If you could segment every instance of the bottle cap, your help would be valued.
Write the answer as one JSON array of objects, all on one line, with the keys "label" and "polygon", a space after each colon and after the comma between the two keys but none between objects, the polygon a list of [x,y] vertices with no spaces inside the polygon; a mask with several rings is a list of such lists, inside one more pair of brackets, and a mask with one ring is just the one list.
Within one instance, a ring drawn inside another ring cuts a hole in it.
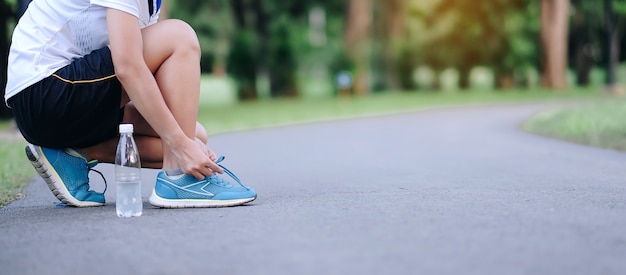
[{"label": "bottle cap", "polygon": [[119,127],[119,132],[122,133],[133,133],[133,124],[120,124]]}]

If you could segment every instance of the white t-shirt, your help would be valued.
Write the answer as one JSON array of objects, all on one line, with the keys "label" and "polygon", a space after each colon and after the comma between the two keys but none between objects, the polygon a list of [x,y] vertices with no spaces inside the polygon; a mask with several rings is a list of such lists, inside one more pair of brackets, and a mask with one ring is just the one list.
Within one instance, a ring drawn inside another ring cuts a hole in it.
[{"label": "white t-shirt", "polygon": [[[49,76],[59,69],[69,64],[75,59],[88,54],[93,51],[107,46],[109,42],[106,20],[106,8],[114,8],[128,13],[137,16],[141,29],[157,22],[161,0],[33,0],[14,30],[9,54],[6,92],[5,93],[5,101],[29,86]],[[150,4],[152,4],[153,14],[150,14]]]}]

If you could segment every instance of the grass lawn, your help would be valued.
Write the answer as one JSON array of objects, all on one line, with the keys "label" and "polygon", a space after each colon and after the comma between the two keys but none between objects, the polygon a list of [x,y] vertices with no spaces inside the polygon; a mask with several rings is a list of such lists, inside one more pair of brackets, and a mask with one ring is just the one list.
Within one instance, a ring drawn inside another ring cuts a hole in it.
[{"label": "grass lawn", "polygon": [[20,195],[19,194],[19,189],[27,183],[29,178],[36,175],[33,168],[26,158],[24,152],[24,147],[26,143],[21,141],[6,141],[2,140],[0,143],[0,156],[3,161],[0,164],[0,208]]},{"label": "grass lawn", "polygon": [[[220,85],[203,85],[198,120],[206,127],[210,134],[217,134],[232,131],[319,121],[413,111],[439,107],[472,104],[513,103],[553,100],[588,98],[596,98],[598,93],[591,89],[583,90],[574,90],[558,93],[540,90],[516,90],[499,92],[495,91],[481,91],[445,93],[423,92],[391,92],[376,94],[364,97],[339,98],[297,99],[286,99],[264,100],[251,102],[233,103],[228,94],[222,91],[215,97],[220,97],[221,103],[212,102],[212,89]],[[8,203],[17,196],[21,187],[28,183],[28,178],[36,175],[23,153],[24,142],[0,140],[0,157],[4,160],[0,166],[0,207]],[[9,123],[0,121],[0,131],[9,129]],[[221,87],[228,86],[224,83]]]},{"label": "grass lawn", "polygon": [[555,110],[545,111],[537,114],[527,121],[524,126],[527,131],[543,135],[588,145],[619,150],[626,150],[626,98],[615,98],[596,100],[576,106]]},{"label": "grass lawn", "polygon": [[[337,98],[301,99],[280,99],[245,102],[231,105],[216,105],[209,102],[210,96],[205,95],[201,97],[200,108],[198,119],[207,129],[210,134],[250,129],[320,121],[412,111],[449,106],[474,104],[515,103],[552,100],[596,98],[599,94],[590,88],[557,93],[543,90],[528,90],[455,92],[451,93],[417,92],[391,92],[375,94],[364,97]],[[210,93],[210,90],[204,90],[203,93]]]}]

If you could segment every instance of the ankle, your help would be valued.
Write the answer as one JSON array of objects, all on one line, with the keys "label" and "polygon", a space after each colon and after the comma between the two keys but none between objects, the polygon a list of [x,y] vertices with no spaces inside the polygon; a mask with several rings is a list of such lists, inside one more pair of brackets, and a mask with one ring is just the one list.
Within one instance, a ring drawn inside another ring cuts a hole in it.
[{"label": "ankle", "polygon": [[163,170],[166,176],[173,179],[178,178],[179,178],[184,174],[180,168],[172,169],[166,169],[164,168]]},{"label": "ankle", "polygon": [[72,156],[82,158],[86,160],[88,162],[92,160],[93,159],[90,159],[89,155],[85,154],[82,150],[78,149],[70,148],[66,148],[64,151],[68,154]]}]

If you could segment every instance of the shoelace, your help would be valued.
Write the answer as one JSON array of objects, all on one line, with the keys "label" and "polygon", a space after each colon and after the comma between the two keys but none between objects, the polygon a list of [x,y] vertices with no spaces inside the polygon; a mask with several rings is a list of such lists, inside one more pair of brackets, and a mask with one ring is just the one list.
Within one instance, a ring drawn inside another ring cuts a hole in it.
[{"label": "shoelace", "polygon": [[225,188],[233,185],[229,182],[216,175],[212,175],[207,178],[211,183]]},{"label": "shoelace", "polygon": [[91,171],[95,172],[101,176],[104,182],[105,187],[103,192],[101,193],[103,194],[105,193],[108,187],[108,185],[106,179],[103,174],[103,173],[98,170],[93,169],[92,167],[95,167],[98,163],[98,161],[92,161],[87,163],[88,169],[89,169],[88,172],[92,172]]},{"label": "shoelace", "polygon": [[[225,158],[224,156],[220,156],[215,162],[220,167],[224,170],[224,172],[232,178],[241,186],[247,189],[248,190],[250,190],[250,188],[244,185],[238,177],[231,171],[227,168],[220,164],[219,163],[223,161]],[[90,171],[91,171],[95,172],[101,176],[104,182],[105,187],[103,193],[102,191],[103,195],[106,191],[108,187],[107,181],[102,172],[92,168],[93,167],[98,163],[96,162],[92,163],[88,163],[89,172]],[[212,178],[216,181],[215,183],[222,186],[227,186],[228,182],[221,178],[216,176],[214,178],[212,175],[211,179]]]},{"label": "shoelace", "polygon": [[[241,183],[240,179],[232,172],[228,169],[219,163],[223,161],[225,158],[224,156],[220,156],[215,162],[220,167],[224,170],[224,172],[232,178],[241,186],[248,190],[250,190],[250,188]],[[219,183],[220,184],[224,184],[225,181],[222,179],[218,177],[214,177],[218,179]]]}]

